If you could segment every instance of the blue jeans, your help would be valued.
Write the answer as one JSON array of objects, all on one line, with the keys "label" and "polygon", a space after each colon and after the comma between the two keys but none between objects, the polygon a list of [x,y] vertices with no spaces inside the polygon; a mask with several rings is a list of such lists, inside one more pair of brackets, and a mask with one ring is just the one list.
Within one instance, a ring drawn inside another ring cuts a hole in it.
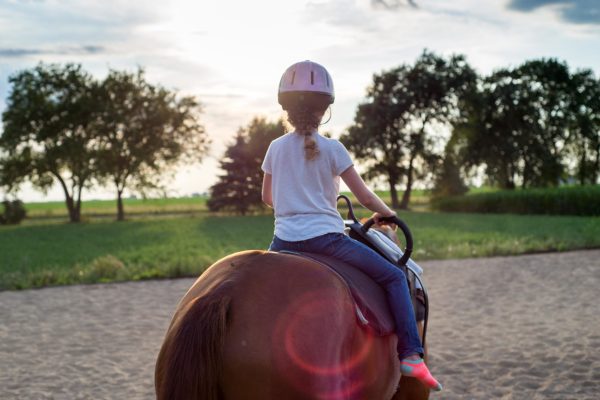
[{"label": "blue jeans", "polygon": [[324,235],[305,240],[292,242],[282,240],[275,236],[268,250],[277,251],[283,250],[315,253],[333,257],[349,264],[358,269],[370,277],[384,289],[387,294],[387,300],[395,322],[396,332],[398,339],[398,344],[397,348],[400,360],[410,355],[417,354],[423,355],[423,349],[418,332],[412,303],[410,297],[406,278],[404,272],[396,266],[389,262],[369,247],[360,242],[350,238],[341,233],[329,233]]}]

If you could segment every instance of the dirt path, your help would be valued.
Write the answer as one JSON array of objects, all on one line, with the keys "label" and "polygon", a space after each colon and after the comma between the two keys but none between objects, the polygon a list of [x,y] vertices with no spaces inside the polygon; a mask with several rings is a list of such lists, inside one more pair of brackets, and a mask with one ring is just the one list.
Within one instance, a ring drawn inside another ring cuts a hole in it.
[{"label": "dirt path", "polygon": [[[422,262],[431,302],[429,341],[432,369],[445,386],[444,392],[431,398],[456,399],[598,399],[600,387],[600,250],[497,258]],[[166,328],[177,302],[192,283],[192,279],[67,287],[0,293],[0,399],[152,399],[154,362]]]}]

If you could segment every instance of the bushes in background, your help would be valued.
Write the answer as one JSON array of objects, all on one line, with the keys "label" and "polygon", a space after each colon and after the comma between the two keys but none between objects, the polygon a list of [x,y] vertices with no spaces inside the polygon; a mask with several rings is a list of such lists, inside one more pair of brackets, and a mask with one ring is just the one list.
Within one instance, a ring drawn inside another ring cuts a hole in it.
[{"label": "bushes in background", "polygon": [[10,201],[6,200],[2,202],[4,209],[3,213],[0,216],[0,224],[19,224],[26,216],[26,211],[23,203],[19,200]]},{"label": "bushes in background", "polygon": [[509,190],[441,198],[432,201],[432,208],[440,211],[451,212],[496,213],[533,214],[572,215],[586,216],[600,215],[600,185],[593,186],[574,186],[546,189]]}]

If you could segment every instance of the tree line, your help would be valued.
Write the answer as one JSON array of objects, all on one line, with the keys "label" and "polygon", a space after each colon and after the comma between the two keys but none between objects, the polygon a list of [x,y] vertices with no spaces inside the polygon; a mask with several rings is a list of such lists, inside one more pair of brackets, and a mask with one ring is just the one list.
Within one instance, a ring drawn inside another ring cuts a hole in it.
[{"label": "tree line", "polygon": [[78,64],[54,65],[40,64],[34,68],[18,72],[8,79],[11,86],[6,109],[2,114],[3,130],[0,140],[0,186],[11,192],[27,180],[43,192],[57,182],[63,190],[70,221],[80,222],[82,191],[94,185],[113,186],[117,202],[117,220],[124,220],[122,196],[126,188],[143,192],[161,186],[163,180],[180,160],[199,161],[207,151],[209,139],[199,119],[201,104],[193,96],[181,96],[176,92],[148,82],[142,69],[134,73],[111,70],[103,81],[95,79]]},{"label": "tree line", "polygon": [[[407,208],[414,185],[432,188],[435,196],[448,196],[465,193],[472,179],[483,178],[487,184],[506,189],[557,186],[566,183],[597,184],[600,176],[600,82],[590,69],[572,71],[565,62],[554,59],[529,60],[515,67],[500,68],[485,77],[478,74],[462,55],[441,56],[425,50],[412,64],[406,63],[375,74],[363,100],[357,107],[353,123],[341,134],[340,139],[359,162],[367,181],[387,182],[394,208]],[[111,185],[115,190],[118,220],[124,219],[122,196],[125,189],[141,192],[161,187],[165,178],[180,161],[200,161],[208,149],[209,139],[199,118],[201,106],[198,100],[147,82],[143,69],[133,73],[113,70],[102,80],[95,79],[77,64],[57,65],[40,64],[35,68],[18,72],[9,78],[11,88],[2,117],[3,131],[0,137],[0,186],[12,191],[27,180],[43,191],[58,182],[65,195],[65,202],[71,222],[80,221],[82,190],[95,185]],[[285,132],[285,122],[256,117],[245,127],[240,128],[220,161],[222,173],[210,189],[209,210],[225,210],[243,214],[262,208],[260,190],[262,179],[261,163],[270,142]]]},{"label": "tree line", "polygon": [[[553,187],[566,183],[597,184],[600,176],[600,82],[590,69],[571,71],[566,63],[553,59],[529,60],[518,66],[497,69],[488,76],[481,76],[470,66],[463,55],[440,56],[425,50],[413,64],[406,64],[375,74],[364,99],[357,107],[353,123],[341,134],[340,139],[364,169],[363,177],[368,181],[387,181],[393,208],[407,208],[414,185],[433,187],[434,196],[450,196],[465,193],[468,189],[467,182],[479,177],[489,184],[503,189]],[[284,133],[283,123],[254,119],[247,128],[241,130],[226,152],[222,167],[224,173],[210,190],[212,210],[228,209],[243,213],[253,208],[260,208],[260,163],[270,140]],[[400,188],[404,189],[401,199],[397,194]]]}]

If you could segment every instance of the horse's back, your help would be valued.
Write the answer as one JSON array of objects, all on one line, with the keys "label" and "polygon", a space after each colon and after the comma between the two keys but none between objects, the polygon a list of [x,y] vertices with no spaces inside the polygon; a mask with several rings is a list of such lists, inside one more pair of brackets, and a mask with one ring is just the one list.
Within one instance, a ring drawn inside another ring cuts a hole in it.
[{"label": "horse's back", "polygon": [[366,398],[387,399],[391,397],[399,378],[395,362],[395,338],[376,338],[358,326],[353,301],[347,286],[336,274],[316,262],[291,255],[259,251],[248,251],[234,254],[219,261],[209,268],[190,289],[180,304],[178,312],[185,309],[189,301],[218,292],[229,298],[227,314],[227,332],[224,342],[220,385],[224,399],[362,399]]}]

